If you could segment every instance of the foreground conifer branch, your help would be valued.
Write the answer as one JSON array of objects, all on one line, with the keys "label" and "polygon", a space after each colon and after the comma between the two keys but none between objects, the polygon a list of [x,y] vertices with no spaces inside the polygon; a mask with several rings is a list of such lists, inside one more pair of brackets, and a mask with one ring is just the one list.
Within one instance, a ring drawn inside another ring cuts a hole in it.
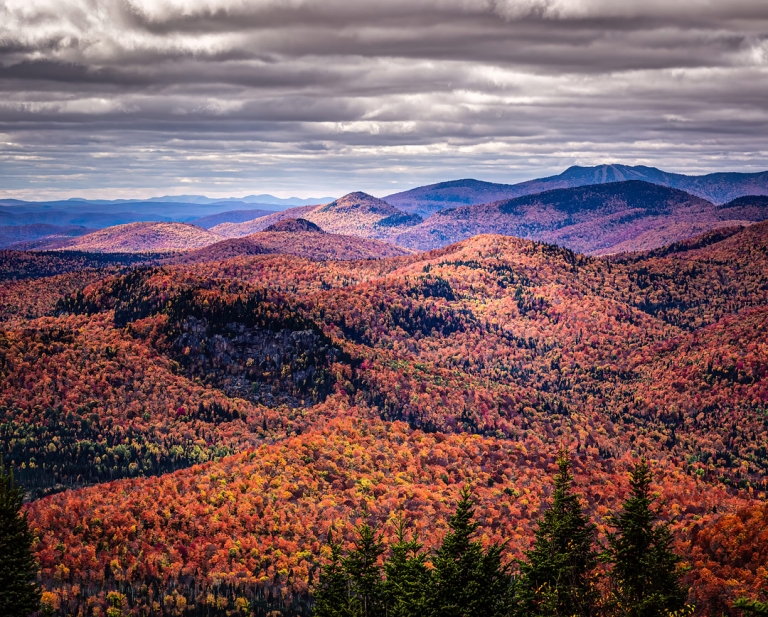
[{"label": "foreground conifer branch", "polygon": [[7,470],[0,455],[0,615],[7,617],[24,617],[39,609],[41,592],[36,580],[38,568],[32,548],[35,539],[29,529],[26,514],[22,512],[24,492],[15,480],[12,470]]}]

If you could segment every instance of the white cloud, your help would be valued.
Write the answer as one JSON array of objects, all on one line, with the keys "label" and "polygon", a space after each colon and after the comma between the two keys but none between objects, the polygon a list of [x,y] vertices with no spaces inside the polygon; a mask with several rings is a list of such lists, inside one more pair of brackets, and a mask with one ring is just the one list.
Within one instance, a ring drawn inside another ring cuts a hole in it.
[{"label": "white cloud", "polygon": [[168,193],[184,176],[202,190],[248,192],[252,189],[337,193],[354,188],[376,190],[471,175],[507,182],[554,171],[576,162],[643,162],[682,171],[768,167],[763,141],[768,128],[768,5],[761,1],[651,0],[399,0],[377,3],[342,0],[6,0],[0,3],[0,129],[5,143],[0,182],[9,192],[37,191],[46,184],[54,192],[155,190]]}]

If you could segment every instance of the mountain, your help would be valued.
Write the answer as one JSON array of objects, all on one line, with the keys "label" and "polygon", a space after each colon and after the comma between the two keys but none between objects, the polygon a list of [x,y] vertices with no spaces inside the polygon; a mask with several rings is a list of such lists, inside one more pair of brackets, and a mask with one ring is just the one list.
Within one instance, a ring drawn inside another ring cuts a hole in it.
[{"label": "mountain", "polygon": [[232,238],[244,237],[263,230],[272,225],[281,221],[302,218],[314,210],[318,206],[303,206],[292,208],[279,212],[260,217],[240,223],[222,223],[211,228],[211,231],[223,237]]},{"label": "mountain", "polygon": [[67,238],[82,235],[91,231],[83,226],[68,225],[30,224],[28,225],[20,225],[0,226],[0,248],[7,248],[17,244],[44,239],[59,238]]},{"label": "mountain", "polygon": [[63,226],[79,226],[96,229],[114,225],[135,222],[144,222],[148,220],[163,221],[171,221],[169,217],[159,214],[144,212],[132,212],[121,209],[106,209],[99,206],[100,212],[94,205],[83,208],[79,206],[63,209],[57,206],[50,206],[43,204],[24,204],[10,207],[6,206],[0,207],[0,225],[7,226],[48,225]]},{"label": "mountain", "polygon": [[389,229],[386,221],[402,217],[403,212],[386,202],[362,192],[354,192],[325,205],[320,206],[305,215],[306,219],[320,226],[323,230],[333,233],[371,237],[386,235]]},{"label": "mountain", "polygon": [[384,201],[362,192],[354,192],[330,203],[318,206],[304,206],[287,210],[251,221],[239,224],[224,224],[214,227],[211,231],[226,237],[240,237],[263,230],[280,221],[290,218],[302,218],[315,224],[325,231],[337,234],[354,235],[366,238],[385,239],[390,238],[412,226],[419,224],[422,220],[419,216],[408,214]]},{"label": "mountain", "polygon": [[167,196],[150,198],[143,201],[151,201],[166,202],[170,201],[201,204],[224,204],[234,202],[246,204],[254,204],[279,206],[283,208],[307,205],[314,205],[331,202],[335,197],[303,198],[292,197],[288,198],[282,198],[276,197],[270,194],[260,194],[258,195],[250,195],[240,198],[236,197],[224,198],[211,198],[199,195],[185,195]]},{"label": "mountain", "polygon": [[[316,261],[337,260],[366,260],[401,256],[411,254],[408,250],[377,240],[337,234],[329,234],[318,229],[303,229],[303,225],[293,218],[273,224],[270,229],[240,238],[231,238],[172,258],[166,263],[183,264],[216,262],[255,255],[270,254],[292,255]],[[315,228],[313,223],[304,221]]]},{"label": "mountain", "polygon": [[[388,539],[398,515],[411,522],[428,551],[440,542],[460,490],[469,483],[476,501],[479,541],[503,544],[505,561],[522,557],[551,498],[551,476],[559,449],[568,448],[584,510],[601,527],[626,495],[628,470],[641,455],[652,462],[654,484],[692,588],[690,598],[702,615],[738,615],[730,606],[739,593],[758,597],[765,542],[761,517],[768,484],[768,415],[768,222],[718,230],[649,252],[594,258],[551,244],[488,233],[428,252],[384,259],[333,261],[251,250],[269,239],[288,247],[346,241],[344,237],[314,232],[265,232],[137,265],[73,253],[6,254],[0,265],[9,271],[0,288],[0,446],[32,499],[25,509],[40,541],[35,546],[46,596],[72,614],[90,612],[111,591],[127,611],[150,613],[154,602],[204,613],[213,604],[222,612],[248,606],[306,615],[330,528],[343,543],[352,542],[363,511]],[[632,192],[608,198],[594,186],[577,201],[548,198],[542,217],[627,207],[663,212],[679,205],[712,208],[707,202],[657,186],[628,181]],[[531,205],[514,202],[515,217]]]},{"label": "mountain", "polygon": [[233,210],[205,216],[190,220],[190,223],[206,229],[210,229],[223,223],[240,223],[252,220],[273,214],[273,211],[258,209],[250,209],[248,210]]},{"label": "mountain", "polygon": [[181,223],[153,223],[134,223],[106,228],[88,234],[62,244],[57,244],[55,248],[62,250],[74,251],[114,253],[164,252],[189,250],[203,247],[218,242],[222,238],[198,226]]},{"label": "mountain", "polygon": [[613,164],[590,167],[573,166],[558,175],[537,179],[511,185],[490,183],[469,179],[446,182],[417,188],[384,197],[387,202],[407,212],[428,216],[437,211],[464,205],[475,205],[519,197],[555,189],[633,180],[639,180],[682,190],[718,204],[724,203],[745,195],[768,195],[768,172],[751,173],[717,173],[700,176],[691,176],[666,172],[652,167]]},{"label": "mountain", "polygon": [[483,233],[498,233],[554,243],[582,252],[596,254],[652,249],[721,227],[746,224],[768,218],[768,200],[761,197],[749,198],[719,206],[679,190],[641,181],[626,181],[555,190],[493,203],[445,210],[436,213],[422,223],[394,236],[391,241],[399,245],[419,250],[432,249]]},{"label": "mountain", "polygon": [[[317,261],[338,260],[342,261],[353,260],[371,260],[409,255],[411,251],[375,239],[323,232],[296,230],[290,231],[277,229],[272,231],[267,230],[246,237],[273,253],[298,256]],[[278,222],[275,227],[284,224]]]},{"label": "mountain", "polygon": [[[77,225],[93,228],[101,228],[134,222],[187,222],[213,215],[219,215],[235,210],[238,205],[243,207],[236,210],[257,210],[250,218],[261,215],[262,211],[269,213],[279,210],[280,206],[265,204],[249,204],[234,201],[201,203],[190,203],[174,201],[162,201],[120,200],[115,202],[78,200],[69,200],[46,202],[12,202],[0,202],[0,225],[26,225],[30,224]],[[241,220],[248,220],[240,218],[238,214],[228,216]],[[231,220],[225,215],[222,220]]]}]

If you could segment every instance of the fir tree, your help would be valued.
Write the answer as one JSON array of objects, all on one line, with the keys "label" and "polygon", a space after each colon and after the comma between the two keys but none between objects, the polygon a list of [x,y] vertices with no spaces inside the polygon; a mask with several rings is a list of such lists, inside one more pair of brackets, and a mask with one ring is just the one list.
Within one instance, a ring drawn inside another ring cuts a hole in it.
[{"label": "fir tree", "polygon": [[764,616],[768,616],[768,602],[762,602],[755,600],[749,600],[746,598],[740,598],[734,603],[734,607],[742,610],[744,616],[753,615],[761,617]]},{"label": "fir tree", "polygon": [[16,482],[12,472],[7,472],[0,457],[0,615],[7,617],[26,617],[39,609],[41,592],[36,582],[37,566],[32,550],[33,536],[29,529],[26,515],[21,512],[24,493],[22,489]]},{"label": "fir tree", "polygon": [[659,512],[651,508],[653,501],[650,492],[651,472],[647,463],[643,460],[637,464],[632,472],[630,481],[631,493],[623,504],[620,513],[609,518],[609,524],[615,528],[614,532],[608,534],[608,548],[603,559],[612,565],[611,578],[612,586],[609,604],[620,615],[628,617],[660,617],[684,608],[688,591],[681,585],[677,568],[680,558],[671,551],[672,535],[668,523],[659,523]]},{"label": "fir tree", "polygon": [[423,546],[415,537],[409,541],[405,539],[405,520],[401,516],[396,522],[396,543],[392,545],[390,558],[384,563],[384,570],[386,578],[384,585],[384,596],[388,617],[421,617],[424,612],[424,596],[429,578],[429,573],[425,564],[426,556],[421,551]]},{"label": "fir tree", "polygon": [[319,585],[315,594],[315,603],[313,611],[314,617],[351,617],[352,613],[349,604],[349,580],[343,565],[341,554],[341,544],[334,541],[332,529],[328,531],[328,545],[330,549],[330,561],[322,568]]},{"label": "fir tree", "polygon": [[473,520],[474,508],[469,488],[465,487],[462,491],[456,510],[449,522],[450,531],[444,539],[433,560],[434,568],[427,593],[426,614],[432,617],[501,617],[508,613],[511,578],[501,560],[501,546],[495,545],[483,550],[481,543],[471,539],[479,525]]},{"label": "fir tree", "polygon": [[349,578],[351,594],[351,604],[353,615],[361,617],[374,617],[384,614],[383,605],[383,591],[381,567],[378,562],[384,551],[384,547],[379,534],[368,522],[363,522],[356,530],[357,538],[355,542],[355,547],[343,561],[344,568]]},{"label": "fir tree", "polygon": [[521,563],[520,574],[517,580],[517,599],[519,614],[528,617],[543,615],[562,617],[582,616],[586,617],[594,614],[599,600],[599,596],[594,585],[594,573],[597,563],[597,554],[593,547],[596,528],[582,511],[581,500],[572,490],[571,464],[566,453],[561,451],[557,461],[558,471],[556,477],[553,503],[547,510],[536,531],[533,548],[527,552],[525,562]]}]

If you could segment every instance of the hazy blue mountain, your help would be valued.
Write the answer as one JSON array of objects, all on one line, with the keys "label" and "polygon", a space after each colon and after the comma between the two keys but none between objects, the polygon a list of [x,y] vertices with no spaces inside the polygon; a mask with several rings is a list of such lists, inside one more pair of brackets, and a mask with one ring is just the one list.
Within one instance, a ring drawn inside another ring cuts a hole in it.
[{"label": "hazy blue mountain", "polygon": [[210,229],[215,226],[224,223],[241,223],[263,217],[274,213],[274,211],[261,209],[251,209],[247,210],[233,210],[205,216],[188,221],[206,229]]},{"label": "hazy blue mountain", "polygon": [[[0,225],[21,225],[40,224],[63,225],[78,225],[96,229],[134,222],[189,222],[195,219],[232,210],[237,205],[248,206],[239,202],[217,202],[209,204],[199,204],[180,202],[149,202],[145,201],[97,202],[86,200],[62,200],[46,202],[0,202]],[[274,206],[267,206],[258,209],[273,212],[281,209]]]},{"label": "hazy blue mountain", "polygon": [[27,225],[0,225],[0,248],[4,248],[11,247],[19,243],[23,243],[31,241],[39,240],[43,238],[70,238],[85,234],[92,230],[82,226],[68,225],[63,226],[46,224],[29,224]]},{"label": "hazy blue mountain", "polygon": [[305,205],[315,205],[327,203],[335,200],[335,197],[301,198],[294,197],[286,198],[281,198],[268,194],[260,194],[258,195],[251,195],[239,198],[234,197],[226,198],[211,198],[199,195],[185,195],[167,196],[151,198],[143,201],[168,201],[203,204],[220,204],[230,202],[238,202],[246,204],[271,205],[275,205],[285,207],[289,207]]}]

